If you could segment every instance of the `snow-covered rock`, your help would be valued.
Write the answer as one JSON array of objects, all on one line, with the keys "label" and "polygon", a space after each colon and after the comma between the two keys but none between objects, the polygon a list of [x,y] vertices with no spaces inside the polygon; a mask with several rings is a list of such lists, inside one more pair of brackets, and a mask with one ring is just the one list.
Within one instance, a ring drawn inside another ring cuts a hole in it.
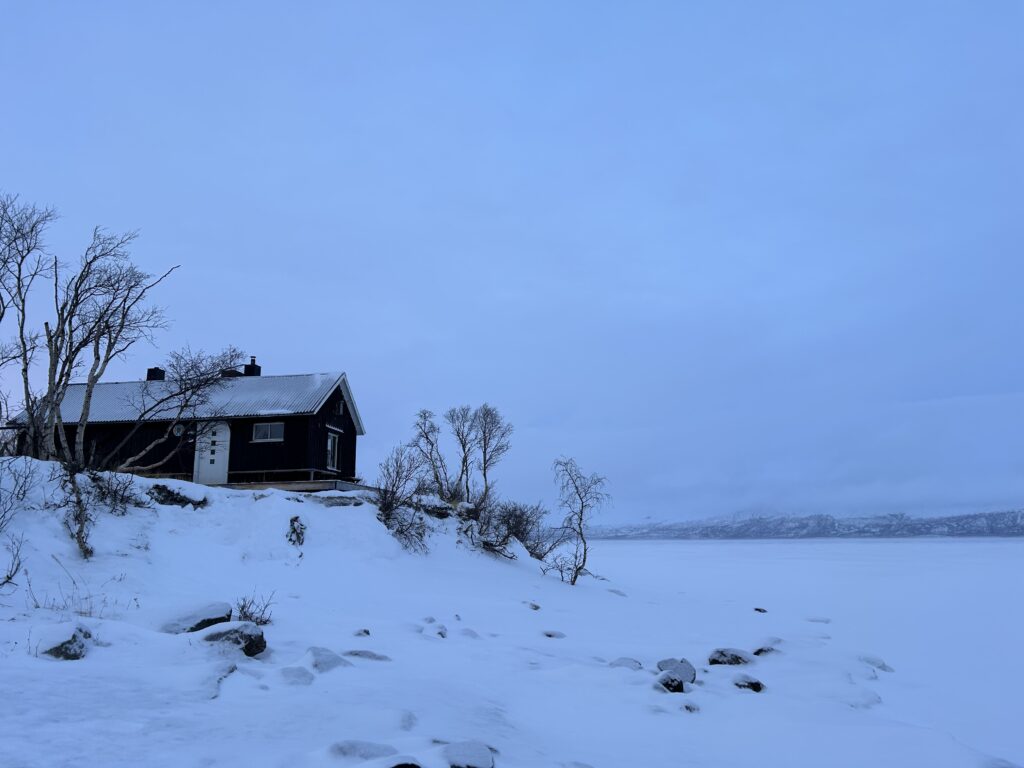
[{"label": "snow-covered rock", "polygon": [[608,663],[610,667],[624,667],[635,671],[642,669],[642,663],[636,659],[628,657],[620,657]]},{"label": "snow-covered rock", "polygon": [[162,631],[173,634],[194,632],[202,630],[219,623],[231,622],[233,610],[231,605],[225,602],[217,602],[208,604],[200,608],[195,609],[164,625]]},{"label": "snow-covered rock", "polygon": [[264,651],[267,646],[262,630],[255,624],[251,622],[228,622],[203,635],[203,640],[210,643],[218,643],[236,646],[247,656],[255,656]]},{"label": "snow-covered rock", "polygon": [[709,656],[708,665],[742,665],[751,663],[753,660],[752,656],[744,651],[733,648],[721,648],[714,650]]},{"label": "snow-covered rock", "polygon": [[330,649],[315,646],[308,648],[306,656],[308,665],[314,670],[319,673],[324,673],[336,668],[352,666],[351,662],[348,661]]},{"label": "snow-covered rock", "polygon": [[43,654],[62,660],[79,660],[86,656],[88,649],[88,641],[92,639],[92,633],[85,627],[78,625],[71,630],[70,636],[59,642],[50,645],[50,641],[44,644],[49,646],[42,650]]},{"label": "snow-covered rock", "polygon": [[490,750],[485,744],[475,741],[466,741],[446,745],[443,751],[444,756],[451,768],[494,768],[494,758]]}]

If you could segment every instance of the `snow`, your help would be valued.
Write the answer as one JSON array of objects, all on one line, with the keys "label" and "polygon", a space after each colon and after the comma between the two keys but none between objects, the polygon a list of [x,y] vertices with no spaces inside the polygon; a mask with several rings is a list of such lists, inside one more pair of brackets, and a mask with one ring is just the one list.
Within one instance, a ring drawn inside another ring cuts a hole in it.
[{"label": "snow", "polygon": [[[0,718],[0,765],[21,768],[64,766],[389,766],[414,760],[425,768],[447,768],[456,759],[498,766],[624,768],[628,766],[781,766],[979,768],[1000,759],[1024,765],[1024,741],[1018,728],[1022,619],[1002,589],[1021,584],[1024,540],[694,542],[596,541],[592,556],[596,577],[569,588],[525,558],[508,562],[463,548],[450,527],[431,536],[429,555],[408,554],[377,523],[372,505],[332,507],[295,493],[196,488],[176,482],[175,489],[210,502],[205,508],[155,506],[118,517],[101,513],[92,537],[97,557],[82,562],[42,488],[16,516],[11,530],[24,533],[27,576],[0,597],[0,680],[14,702]],[[161,629],[209,605],[253,595],[274,595],[265,653],[248,659],[234,646],[201,641],[211,630],[173,635]],[[688,658],[698,679],[681,694],[657,690],[657,661]],[[42,654],[48,644],[68,639],[78,625],[91,633],[85,658],[66,662]],[[716,648],[755,649],[777,648],[741,667],[707,665]],[[297,513],[307,526],[306,545],[297,549],[285,540],[289,519]],[[760,693],[735,687],[741,674],[765,683]]]}]

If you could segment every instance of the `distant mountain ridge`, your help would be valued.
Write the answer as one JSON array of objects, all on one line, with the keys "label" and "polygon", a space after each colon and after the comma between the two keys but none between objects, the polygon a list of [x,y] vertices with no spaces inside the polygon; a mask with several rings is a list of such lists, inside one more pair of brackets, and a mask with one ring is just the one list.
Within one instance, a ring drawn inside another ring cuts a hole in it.
[{"label": "distant mountain ridge", "polygon": [[1007,537],[1024,536],[1024,510],[978,513],[926,518],[919,518],[901,514],[867,517],[838,518],[825,514],[802,516],[765,516],[725,521],[721,520],[595,527],[593,536],[602,539],[785,539],[808,538],[903,538],[929,536],[956,537]]}]

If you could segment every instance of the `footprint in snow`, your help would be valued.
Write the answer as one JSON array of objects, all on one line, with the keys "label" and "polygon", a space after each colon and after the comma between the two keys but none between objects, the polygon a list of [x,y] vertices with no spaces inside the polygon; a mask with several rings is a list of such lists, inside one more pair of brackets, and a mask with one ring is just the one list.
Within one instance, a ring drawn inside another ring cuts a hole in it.
[{"label": "footprint in snow", "polygon": [[400,721],[400,728],[404,731],[411,731],[416,726],[418,719],[414,712],[406,711],[402,715]]},{"label": "footprint in snow", "polygon": [[314,677],[312,673],[304,667],[298,666],[280,668],[280,672],[285,682],[289,685],[308,685],[312,684]]},{"label": "footprint in snow", "polygon": [[367,650],[358,649],[344,652],[344,656],[359,658],[375,661],[391,661],[390,657]]},{"label": "footprint in snow", "polygon": [[330,750],[331,754],[337,757],[348,758],[355,758],[363,761],[393,756],[398,754],[398,750],[390,745],[358,740],[345,740],[331,745]]},{"label": "footprint in snow", "polygon": [[895,670],[885,662],[885,661],[878,657],[866,655],[861,655],[859,660],[880,671],[891,673]]},{"label": "footprint in snow", "polygon": [[609,588],[607,591],[613,594],[623,597],[627,597],[627,594],[621,590],[614,588]]},{"label": "footprint in snow", "polygon": [[830,624],[832,620],[826,617],[822,617],[809,617],[805,620],[812,623]]},{"label": "footprint in snow", "polygon": [[474,639],[479,638],[479,634],[475,631],[469,628],[465,628],[460,630],[460,634],[466,637],[472,638]]}]

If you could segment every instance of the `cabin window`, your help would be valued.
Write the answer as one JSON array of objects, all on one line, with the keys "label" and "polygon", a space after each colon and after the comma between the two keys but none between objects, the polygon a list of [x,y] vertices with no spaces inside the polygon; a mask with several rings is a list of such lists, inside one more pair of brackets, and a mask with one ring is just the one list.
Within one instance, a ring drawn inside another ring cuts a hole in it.
[{"label": "cabin window", "polygon": [[332,433],[328,433],[327,438],[327,467],[333,470],[337,470],[338,439],[338,435]]},{"label": "cabin window", "polygon": [[257,423],[253,425],[253,442],[279,442],[284,440],[284,422],[272,422],[270,423]]},{"label": "cabin window", "polygon": [[339,399],[335,404],[333,411],[334,415],[341,416],[344,414],[344,401]]}]

